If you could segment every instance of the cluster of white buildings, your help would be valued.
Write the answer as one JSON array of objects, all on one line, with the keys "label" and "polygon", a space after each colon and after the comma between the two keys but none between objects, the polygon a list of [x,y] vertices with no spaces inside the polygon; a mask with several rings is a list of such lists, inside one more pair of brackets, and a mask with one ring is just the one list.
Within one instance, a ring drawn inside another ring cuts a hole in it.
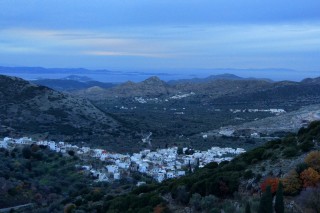
[{"label": "cluster of white buildings", "polygon": [[230,112],[236,113],[247,112],[251,113],[260,112],[267,112],[278,115],[281,114],[285,113],[287,112],[283,109],[230,109]]},{"label": "cluster of white buildings", "polygon": [[230,161],[235,156],[245,152],[245,150],[241,148],[234,149],[232,148],[227,148],[213,147],[206,151],[189,150],[188,148],[183,148],[182,153],[178,153],[178,148],[174,147],[163,149],[158,149],[154,151],[148,150],[143,150],[138,153],[128,154],[111,153],[103,149],[92,149],[88,147],[81,147],[64,142],[44,141],[34,141],[30,138],[23,137],[25,138],[13,139],[7,137],[0,141],[0,148],[10,149],[18,145],[29,145],[34,144],[46,146],[53,151],[66,154],[70,151],[83,159],[93,158],[103,162],[104,168],[94,169],[92,165],[82,165],[78,167],[84,170],[90,171],[91,174],[97,178],[97,181],[109,181],[118,180],[131,174],[129,172],[139,172],[148,176],[152,177],[159,182],[161,182],[166,179],[179,177],[185,175],[187,171],[193,170],[197,167],[201,168],[207,164],[213,162],[219,163],[223,161]]},{"label": "cluster of white buildings", "polygon": [[177,100],[189,97],[190,96],[195,95],[194,91],[189,93],[181,94],[182,93],[177,94],[163,100],[164,99],[154,98],[147,98],[139,97],[135,97],[134,100],[135,101],[141,104],[145,104],[151,102],[156,103],[167,102],[170,100]]},{"label": "cluster of white buildings", "polygon": [[139,97],[135,97],[134,100],[139,103],[144,104],[150,102],[158,103],[163,101],[157,98],[147,98]]},{"label": "cluster of white buildings", "polygon": [[178,94],[171,97],[168,99],[179,99],[177,100],[182,99],[196,94],[193,92],[189,92],[191,93],[183,94]]}]

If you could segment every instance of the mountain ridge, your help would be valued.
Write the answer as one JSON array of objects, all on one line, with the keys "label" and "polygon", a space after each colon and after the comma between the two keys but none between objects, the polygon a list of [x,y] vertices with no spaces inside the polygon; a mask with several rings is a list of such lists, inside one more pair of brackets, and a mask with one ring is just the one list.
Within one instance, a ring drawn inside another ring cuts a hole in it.
[{"label": "mountain ridge", "polygon": [[55,91],[47,87],[36,85],[17,77],[11,77],[0,75],[0,103],[1,135],[19,135],[24,134],[28,135],[35,134],[54,135],[54,137],[63,138],[65,137],[70,140],[81,138],[90,138],[90,134],[94,132],[100,132],[101,135],[109,135],[118,129],[119,123],[115,120],[97,108],[89,101],[84,99],[73,97],[69,95]]}]

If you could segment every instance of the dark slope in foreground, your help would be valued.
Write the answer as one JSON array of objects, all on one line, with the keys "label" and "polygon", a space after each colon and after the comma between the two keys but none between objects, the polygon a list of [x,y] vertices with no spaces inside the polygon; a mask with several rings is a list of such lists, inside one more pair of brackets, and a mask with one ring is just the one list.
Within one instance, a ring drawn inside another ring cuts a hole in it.
[{"label": "dark slope in foreground", "polygon": [[[287,174],[289,170],[295,171],[301,174],[314,168],[320,168],[319,159],[315,159],[308,164],[301,162],[309,151],[318,149],[318,143],[320,139],[320,121],[311,123],[309,127],[300,130],[298,134],[293,134],[280,140],[271,141],[264,145],[241,155],[230,162],[223,162],[219,165],[215,163],[209,164],[203,168],[198,169],[182,178],[169,180],[160,184],[150,184],[139,187],[134,186],[128,182],[124,181],[114,184],[93,183],[84,171],[78,170],[74,167],[82,162],[75,156],[64,156],[52,152],[41,146],[34,145],[19,148],[9,151],[0,148],[0,159],[2,163],[0,167],[0,208],[29,203],[33,203],[31,209],[23,212],[62,212],[62,208],[67,212],[124,212],[128,213],[145,212],[218,212],[222,209],[226,212],[244,212],[245,203],[249,202],[254,213],[260,200],[259,194],[260,184],[269,176],[277,177]],[[285,183],[293,185],[296,177],[288,176],[283,179],[285,193],[295,197],[285,197],[286,203],[301,196],[310,200],[310,195],[306,195],[301,182],[293,190],[287,188]],[[304,213],[309,204],[303,201],[299,204]]]},{"label": "dark slope in foreground", "polygon": [[0,75],[0,132],[3,136],[40,134],[44,138],[47,134],[57,139],[72,140],[81,140],[90,139],[95,134],[103,136],[113,134],[119,125],[115,120],[98,109],[88,101],[70,96],[53,90],[43,86],[38,86],[19,78],[11,77]]},{"label": "dark slope in foreground", "polygon": [[[303,187],[301,181],[293,194],[290,188],[291,184],[296,180],[290,176],[286,176],[290,171],[302,172],[314,167],[320,165],[315,165],[316,160],[310,164],[302,163],[306,155],[310,150],[319,150],[320,134],[320,120],[310,124],[308,128],[302,128],[299,133],[290,135],[280,140],[271,141],[262,146],[241,155],[230,162],[223,162],[220,164],[212,163],[182,178],[169,180],[159,185],[146,185],[141,187],[126,195],[112,198],[105,200],[102,212],[150,212],[155,209],[162,209],[164,213],[167,206],[173,212],[184,212],[185,210],[192,212],[220,212],[221,208],[227,212],[244,212],[244,207],[249,200],[252,207],[252,212],[256,212],[260,199],[259,195],[260,191],[260,183],[264,182],[267,178],[274,180],[279,180],[278,177],[284,177],[281,181],[288,183],[285,186],[285,195],[293,195],[299,198],[299,194]],[[308,202],[300,202],[300,209],[308,208]],[[159,206],[159,202],[153,202],[148,199],[149,196],[154,200],[163,199],[163,204]],[[285,199],[287,203],[296,197],[286,197]]]}]

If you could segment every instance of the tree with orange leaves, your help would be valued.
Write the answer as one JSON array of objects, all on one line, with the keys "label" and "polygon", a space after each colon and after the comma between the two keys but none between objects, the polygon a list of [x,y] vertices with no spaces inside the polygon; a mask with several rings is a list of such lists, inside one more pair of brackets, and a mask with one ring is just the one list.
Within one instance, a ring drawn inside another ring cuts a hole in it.
[{"label": "tree with orange leaves", "polygon": [[305,188],[309,187],[313,187],[318,186],[316,185],[320,183],[320,176],[318,172],[312,168],[309,167],[309,168],[303,171],[300,175],[300,179],[301,179],[303,183],[303,187]]},{"label": "tree with orange leaves", "polygon": [[318,172],[320,172],[320,151],[313,151],[311,152],[306,156],[305,160],[304,160],[307,165],[312,168]]},{"label": "tree with orange leaves", "polygon": [[299,194],[300,191],[302,187],[302,183],[299,177],[299,175],[295,170],[291,170],[287,175],[287,176],[281,179],[282,185],[283,183],[284,190],[284,194],[287,195],[295,195]]},{"label": "tree with orange leaves", "polygon": [[167,208],[166,206],[162,204],[158,204],[153,210],[154,210],[153,213],[161,213],[166,212]]},{"label": "tree with orange leaves", "polygon": [[271,187],[271,193],[274,194],[277,190],[279,183],[279,179],[277,178],[271,177],[266,178],[260,185],[262,192],[265,192],[268,185],[269,186]]}]

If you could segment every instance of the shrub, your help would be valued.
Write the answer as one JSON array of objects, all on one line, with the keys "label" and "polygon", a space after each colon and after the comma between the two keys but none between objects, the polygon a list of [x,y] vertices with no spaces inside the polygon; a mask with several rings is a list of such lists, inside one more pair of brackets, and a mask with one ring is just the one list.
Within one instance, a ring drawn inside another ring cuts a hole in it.
[{"label": "shrub", "polygon": [[243,176],[245,179],[249,179],[254,177],[254,172],[253,174],[252,170],[246,170]]},{"label": "shrub", "polygon": [[210,196],[203,197],[201,201],[201,209],[207,211],[209,211],[214,208],[214,207],[218,201],[218,198],[213,195],[208,195]]},{"label": "shrub", "polygon": [[30,147],[26,146],[22,149],[22,154],[24,158],[29,159],[31,158],[32,153]]},{"label": "shrub", "polygon": [[290,158],[288,157],[293,157],[297,155],[298,154],[298,150],[294,147],[289,147],[285,149],[284,148],[283,154],[284,156]]},{"label": "shrub", "polygon": [[200,194],[196,193],[194,194],[193,194],[190,200],[190,203],[193,208],[197,211],[200,211],[201,209],[201,202],[202,198]]},{"label": "shrub", "polygon": [[64,208],[64,213],[71,213],[73,210],[74,209],[77,207],[73,204],[71,203],[69,204],[67,204]]}]

